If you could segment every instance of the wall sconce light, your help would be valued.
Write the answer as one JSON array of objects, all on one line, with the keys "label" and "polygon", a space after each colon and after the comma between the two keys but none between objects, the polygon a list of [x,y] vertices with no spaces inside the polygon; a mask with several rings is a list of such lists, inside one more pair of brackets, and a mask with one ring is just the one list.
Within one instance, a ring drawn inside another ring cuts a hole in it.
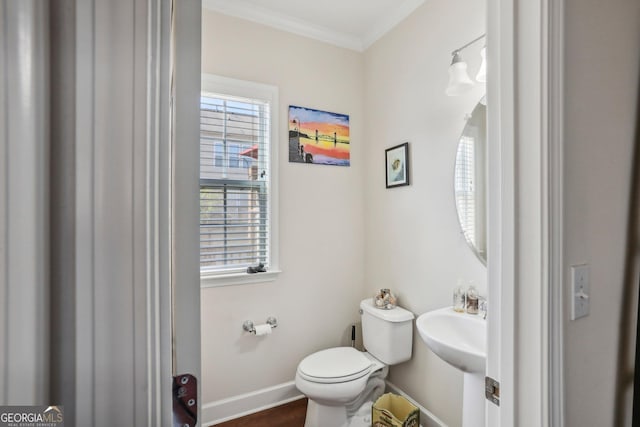
[{"label": "wall sconce light", "polygon": [[[460,52],[474,43],[480,40],[487,35],[483,34],[465,45],[457,49],[452,52],[452,61],[449,70],[449,82],[445,92],[449,96],[457,96],[462,94],[471,89],[474,85],[474,83],[469,76],[467,72],[467,64],[462,59]],[[476,81],[481,82],[486,82],[486,46],[481,49],[482,62],[479,70],[476,76]]]},{"label": "wall sconce light", "polygon": [[463,61],[461,56],[458,52],[454,52],[451,64],[449,68],[449,83],[445,91],[447,96],[457,96],[462,94],[474,86],[474,83],[469,76],[467,72],[467,64]]}]

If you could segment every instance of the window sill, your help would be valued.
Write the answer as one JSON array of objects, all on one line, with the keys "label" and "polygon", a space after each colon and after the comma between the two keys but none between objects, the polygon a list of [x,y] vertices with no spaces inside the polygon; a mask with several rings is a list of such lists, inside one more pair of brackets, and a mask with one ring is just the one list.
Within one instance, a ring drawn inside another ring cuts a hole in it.
[{"label": "window sill", "polygon": [[277,270],[266,271],[268,272],[250,274],[245,272],[214,275],[201,275],[201,281],[200,279],[201,288],[216,287],[251,284],[271,282],[276,280],[281,271]]}]

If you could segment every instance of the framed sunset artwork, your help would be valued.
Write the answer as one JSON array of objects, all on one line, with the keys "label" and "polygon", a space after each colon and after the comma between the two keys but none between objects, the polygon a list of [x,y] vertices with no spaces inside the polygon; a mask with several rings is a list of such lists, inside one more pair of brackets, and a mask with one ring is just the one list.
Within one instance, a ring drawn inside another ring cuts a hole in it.
[{"label": "framed sunset artwork", "polygon": [[336,113],[291,105],[289,109],[289,162],[342,166],[350,166],[350,152],[349,115]]}]

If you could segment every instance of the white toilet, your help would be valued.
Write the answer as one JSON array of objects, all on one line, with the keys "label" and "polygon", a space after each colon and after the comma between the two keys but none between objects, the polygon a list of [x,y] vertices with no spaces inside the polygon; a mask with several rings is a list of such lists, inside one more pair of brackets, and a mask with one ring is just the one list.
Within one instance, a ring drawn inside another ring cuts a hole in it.
[{"label": "white toilet", "polygon": [[354,413],[366,402],[373,401],[384,392],[388,366],[401,363],[410,359],[412,354],[413,313],[399,307],[388,310],[379,309],[374,306],[373,298],[363,300],[360,304],[362,323],[363,342],[366,352],[361,352],[351,347],[341,347],[331,348],[314,353],[303,359],[298,365],[295,382],[298,389],[309,398],[305,427],[346,427]]}]

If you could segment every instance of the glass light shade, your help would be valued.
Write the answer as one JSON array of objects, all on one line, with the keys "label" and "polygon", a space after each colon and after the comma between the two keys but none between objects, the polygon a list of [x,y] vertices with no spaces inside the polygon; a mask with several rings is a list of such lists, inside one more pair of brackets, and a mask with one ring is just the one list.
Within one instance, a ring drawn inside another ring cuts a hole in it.
[{"label": "glass light shade", "polygon": [[460,55],[456,53],[453,58],[451,66],[449,68],[449,83],[445,92],[449,96],[458,96],[470,90],[474,85],[474,83],[469,76],[467,72],[467,64],[462,60]]},{"label": "glass light shade", "polygon": [[486,82],[486,46],[481,49],[480,53],[482,60],[480,68],[476,76],[476,81],[481,82]]}]

